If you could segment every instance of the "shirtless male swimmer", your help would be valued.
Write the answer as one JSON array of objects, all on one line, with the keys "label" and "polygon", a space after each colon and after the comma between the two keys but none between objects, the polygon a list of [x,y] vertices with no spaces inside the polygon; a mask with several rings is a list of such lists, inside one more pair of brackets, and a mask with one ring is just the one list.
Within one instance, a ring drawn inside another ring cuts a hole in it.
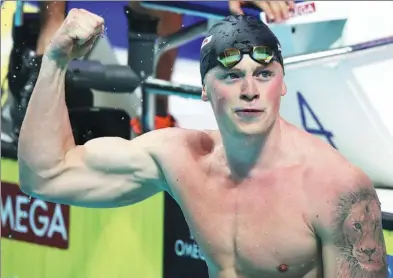
[{"label": "shirtless male swimmer", "polygon": [[211,103],[220,131],[197,131],[175,128],[155,130],[130,141],[119,138],[96,138],[81,146],[75,146],[64,97],[64,78],[68,62],[87,53],[103,30],[104,19],[85,10],[73,9],[69,14],[46,50],[38,80],[29,104],[20,135],[19,148],[20,186],[25,193],[45,200],[77,206],[100,208],[132,205],[162,191],[167,191],[179,204],[191,230],[205,257],[210,277],[221,278],[301,277],[306,278],[387,278],[386,251],[382,232],[380,203],[371,182],[363,172],[349,163],[334,149],[317,138],[284,121],[279,114],[280,100],[286,92],[281,54],[277,39],[267,26],[250,17],[240,16],[229,16],[213,26],[201,49],[201,72],[203,83],[202,99]]}]

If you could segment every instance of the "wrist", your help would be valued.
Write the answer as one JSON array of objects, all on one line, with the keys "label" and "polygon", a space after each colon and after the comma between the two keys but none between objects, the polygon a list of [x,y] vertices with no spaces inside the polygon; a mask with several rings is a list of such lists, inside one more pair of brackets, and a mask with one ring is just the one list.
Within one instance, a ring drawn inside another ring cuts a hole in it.
[{"label": "wrist", "polygon": [[46,50],[43,56],[43,59],[47,60],[47,61],[55,64],[56,66],[57,67],[62,70],[66,70],[71,59],[66,55],[65,55],[59,51],[55,51],[57,50],[50,48]]}]

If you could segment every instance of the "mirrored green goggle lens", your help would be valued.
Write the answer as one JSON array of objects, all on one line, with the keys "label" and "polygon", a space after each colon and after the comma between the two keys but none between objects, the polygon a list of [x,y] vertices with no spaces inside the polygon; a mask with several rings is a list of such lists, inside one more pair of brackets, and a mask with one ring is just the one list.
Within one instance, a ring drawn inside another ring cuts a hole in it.
[{"label": "mirrored green goggle lens", "polygon": [[225,67],[230,67],[232,66],[241,60],[241,52],[237,49],[233,48],[229,49],[226,49],[218,58],[219,62]]},{"label": "mirrored green goggle lens", "polygon": [[256,60],[263,63],[268,63],[273,59],[274,53],[272,50],[266,47],[262,46],[257,46],[253,48],[253,50],[252,57]]},{"label": "mirrored green goggle lens", "polygon": [[[239,62],[242,58],[242,54],[241,54],[240,50],[239,50],[235,48],[231,48],[224,50],[224,51],[220,56],[219,54],[218,61],[225,67],[230,67],[234,65]],[[274,52],[269,48],[264,46],[255,46],[257,47],[253,47],[252,54],[252,58],[257,61],[263,63],[268,63],[272,60],[274,56]]]}]

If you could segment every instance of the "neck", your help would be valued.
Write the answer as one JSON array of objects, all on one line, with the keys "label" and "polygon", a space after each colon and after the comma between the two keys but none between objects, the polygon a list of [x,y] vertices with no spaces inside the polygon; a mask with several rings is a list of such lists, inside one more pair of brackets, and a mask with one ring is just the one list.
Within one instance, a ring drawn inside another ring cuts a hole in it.
[{"label": "neck", "polygon": [[270,168],[278,158],[281,138],[281,132],[282,122],[280,118],[278,118],[269,130],[264,134],[249,135],[245,134],[222,134],[222,138],[228,164],[233,178],[240,181],[248,177],[251,170],[256,167],[261,168]]}]

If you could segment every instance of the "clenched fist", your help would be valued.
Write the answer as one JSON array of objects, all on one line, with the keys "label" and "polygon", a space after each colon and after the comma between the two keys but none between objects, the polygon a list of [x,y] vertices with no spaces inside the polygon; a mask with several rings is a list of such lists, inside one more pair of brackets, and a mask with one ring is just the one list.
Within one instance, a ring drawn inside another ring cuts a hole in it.
[{"label": "clenched fist", "polygon": [[67,63],[73,59],[82,57],[83,56],[90,51],[98,37],[104,32],[104,19],[101,17],[82,9],[72,9],[69,13],[61,26],[55,34],[46,50],[46,53],[53,58],[64,63]]}]

